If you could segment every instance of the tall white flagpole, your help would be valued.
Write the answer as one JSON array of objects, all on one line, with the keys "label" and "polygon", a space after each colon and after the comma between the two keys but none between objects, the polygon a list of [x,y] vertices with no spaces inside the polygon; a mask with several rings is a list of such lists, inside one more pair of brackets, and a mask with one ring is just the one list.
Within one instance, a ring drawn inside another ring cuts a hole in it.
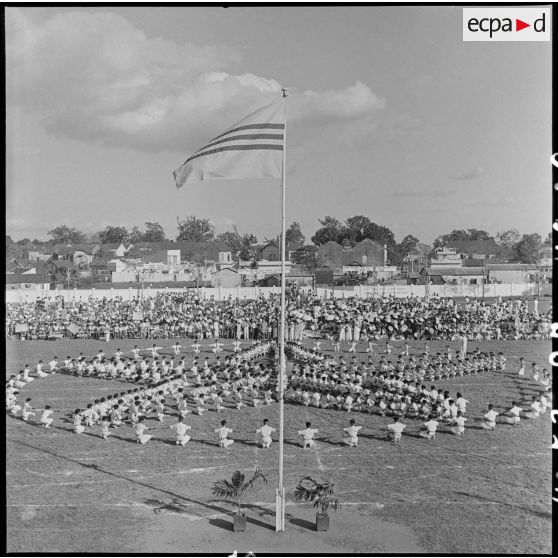
[{"label": "tall white flagpole", "polygon": [[283,152],[281,196],[282,220],[281,239],[281,283],[280,306],[279,349],[279,388],[278,392],[279,406],[279,470],[278,487],[276,493],[276,531],[285,531],[285,495],[283,471],[284,422],[284,395],[286,378],[285,343],[285,266],[286,244],[285,238],[286,228],[285,206],[286,174],[286,148],[287,126],[287,108],[286,103],[287,93],[287,89],[282,89],[285,106],[285,120]]}]

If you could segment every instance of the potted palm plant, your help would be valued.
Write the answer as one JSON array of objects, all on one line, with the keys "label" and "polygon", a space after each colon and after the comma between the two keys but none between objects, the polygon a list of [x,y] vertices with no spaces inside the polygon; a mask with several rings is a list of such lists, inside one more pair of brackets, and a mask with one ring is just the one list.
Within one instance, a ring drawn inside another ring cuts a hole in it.
[{"label": "potted palm plant", "polygon": [[267,479],[257,466],[250,480],[246,480],[245,475],[238,470],[234,472],[230,481],[225,479],[214,482],[212,489],[213,494],[219,498],[228,502],[236,505],[236,513],[233,514],[233,527],[234,531],[245,531],[246,525],[246,516],[242,509],[242,500],[246,492],[252,489],[257,480],[261,480],[267,484]]},{"label": "potted palm plant", "polygon": [[296,501],[311,502],[315,508],[320,509],[316,514],[316,531],[327,531],[329,527],[329,519],[328,510],[336,511],[340,506],[339,500],[334,498],[334,484],[331,480],[323,482],[319,482],[311,477],[307,476],[301,479],[295,489],[294,495]]}]

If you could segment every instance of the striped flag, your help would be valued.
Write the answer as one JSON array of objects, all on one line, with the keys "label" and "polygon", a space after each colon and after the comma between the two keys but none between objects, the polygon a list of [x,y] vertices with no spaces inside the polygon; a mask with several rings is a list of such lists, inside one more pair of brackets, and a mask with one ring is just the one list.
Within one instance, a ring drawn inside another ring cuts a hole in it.
[{"label": "striped flag", "polygon": [[173,172],[177,189],[187,184],[213,179],[242,179],[281,178],[285,128],[285,104],[281,101],[264,107],[252,113],[234,125],[227,131],[214,138],[203,147],[188,157],[181,167]]}]

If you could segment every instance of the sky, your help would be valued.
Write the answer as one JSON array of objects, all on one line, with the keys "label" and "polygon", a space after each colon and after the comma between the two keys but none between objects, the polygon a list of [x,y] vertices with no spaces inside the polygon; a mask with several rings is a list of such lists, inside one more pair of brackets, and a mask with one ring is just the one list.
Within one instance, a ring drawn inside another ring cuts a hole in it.
[{"label": "sky", "polygon": [[454,229],[475,228],[494,233],[513,228],[546,236],[551,227],[551,47],[549,42],[462,42],[462,7],[442,6],[276,7],[91,7],[6,8],[6,229],[15,241],[24,237],[46,239],[48,230],[63,224],[91,233],[109,226],[142,227],[147,220],[161,223],[170,239],[177,235],[177,219],[192,215],[209,218],[219,233],[236,226],[264,240],[280,233],[280,187],[276,180],[208,181],[176,190],[172,173],[192,152],[255,109],[280,99],[282,87],[288,88],[286,222],[298,221],[308,241],[326,214],[342,220],[359,214],[391,229],[399,242],[408,233],[427,243]]}]

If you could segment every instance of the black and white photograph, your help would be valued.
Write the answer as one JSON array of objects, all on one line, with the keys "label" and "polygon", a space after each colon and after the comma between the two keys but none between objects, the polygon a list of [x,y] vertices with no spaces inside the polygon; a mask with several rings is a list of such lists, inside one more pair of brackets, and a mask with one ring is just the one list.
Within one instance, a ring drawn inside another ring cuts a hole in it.
[{"label": "black and white photograph", "polygon": [[5,554],[162,554],[227,556],[340,555],[552,555],[553,449],[558,449],[553,406],[553,305],[553,198],[552,89],[553,4],[226,4],[91,4],[4,4],[5,106],[6,275]]}]

